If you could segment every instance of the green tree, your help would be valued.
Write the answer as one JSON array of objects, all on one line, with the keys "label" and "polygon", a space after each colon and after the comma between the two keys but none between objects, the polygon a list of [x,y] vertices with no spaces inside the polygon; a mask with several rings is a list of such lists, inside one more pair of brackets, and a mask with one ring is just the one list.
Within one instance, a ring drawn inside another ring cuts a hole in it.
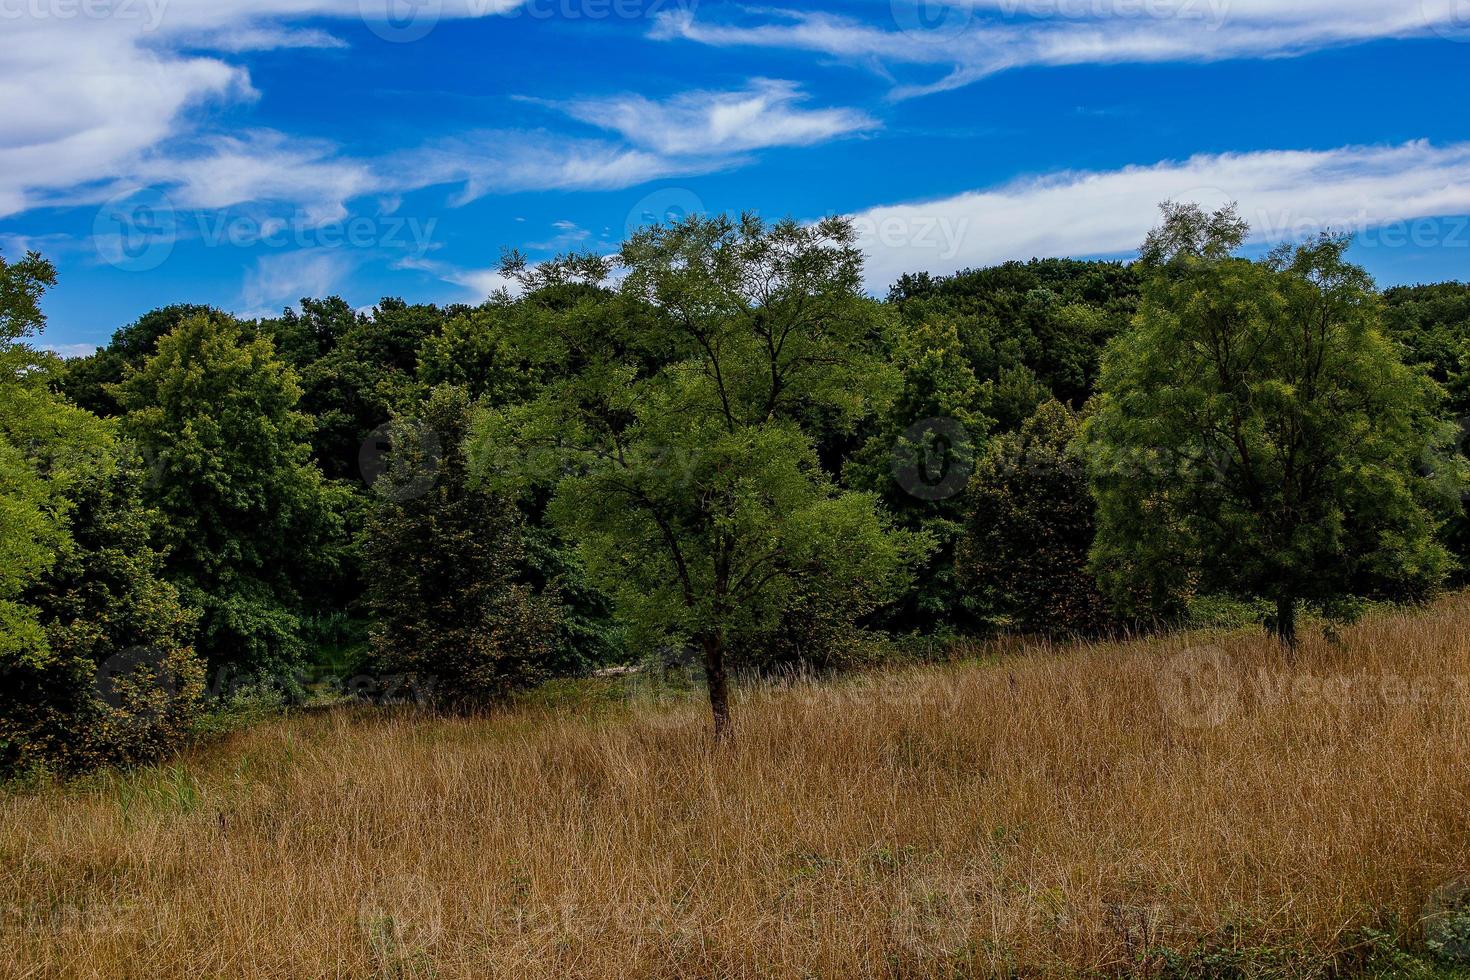
[{"label": "green tree", "polygon": [[445,314],[432,305],[410,305],[399,299],[383,299],[369,316],[358,317],[349,325],[343,320],[330,349],[301,370],[302,410],[317,419],[311,439],[317,461],[327,477],[355,481],[361,477],[360,456],[365,441],[399,412],[411,412],[426,393],[416,377],[419,351],[425,340],[439,331]]},{"label": "green tree", "polygon": [[1470,284],[1452,283],[1394,287],[1384,292],[1384,328],[1389,337],[1401,344],[1405,363],[1424,368],[1449,394],[1447,410],[1459,418],[1470,414]]},{"label": "green tree", "polygon": [[342,556],[344,491],[326,484],[310,461],[311,420],[295,409],[301,393],[293,371],[277,358],[269,338],[246,339],[235,322],[208,315],[190,318],[157,342],[157,353],[112,390],[125,411],[122,430],[138,443],[152,468],[148,499],[166,521],[169,574],[189,604],[202,610],[201,645],[212,667],[273,674],[290,669],[299,660],[302,588],[333,573]]},{"label": "green tree", "polygon": [[[1387,334],[1400,344],[1405,362],[1419,368],[1447,390],[1444,412],[1458,422],[1458,454],[1470,461],[1470,284],[1452,283],[1399,287],[1385,291],[1384,323]],[[1470,560],[1470,521],[1464,513],[1452,516],[1445,537],[1460,565],[1455,577],[1463,583]]]},{"label": "green tree", "polygon": [[111,426],[53,394],[59,362],[24,343],[45,324],[38,303],[55,272],[34,254],[15,266],[0,260],[0,691],[0,773],[43,769],[76,770],[101,763],[149,759],[179,744],[197,711],[202,673],[187,642],[193,620],[173,589],[160,579],[153,518],[139,502],[140,468],[131,454],[115,440]]},{"label": "green tree", "polygon": [[954,546],[962,530],[964,495],[978,453],[995,422],[984,412],[992,397],[992,384],[978,380],[967,358],[954,319],[945,317],[900,326],[891,361],[902,376],[897,393],[880,415],[874,434],[848,461],[843,478],[852,487],[876,493],[904,528],[927,533],[937,545],[918,585],[894,611],[896,624],[910,628],[962,625],[970,618],[954,578]]},{"label": "green tree", "polygon": [[1053,400],[1039,407],[1017,432],[996,437],[979,462],[965,499],[964,532],[957,549],[956,570],[960,585],[972,595],[975,606],[995,624],[1043,635],[1093,635],[1109,627],[1108,607],[1087,564],[1094,537],[1094,503],[1082,460],[1072,447],[1079,425],[1077,416],[1064,405]]},{"label": "green tree", "polygon": [[[819,464],[813,437],[796,421],[817,406],[850,428],[891,385],[884,362],[870,353],[875,307],[861,295],[861,261],[849,223],[834,219],[806,228],[788,220],[771,226],[750,217],[695,219],[641,231],[624,244],[620,256],[628,271],[617,293],[590,288],[576,300],[529,319],[521,347],[544,363],[572,365],[530,402],[489,413],[476,431],[476,469],[484,478],[509,487],[544,479],[556,484],[549,516],[578,547],[592,578],[611,595],[637,641],[699,647],[717,735],[731,732],[728,684],[731,651],[751,644],[777,623],[807,586],[889,599],[903,586],[920,541],[891,529],[872,495],[841,492]],[[534,293],[581,279],[593,288],[610,273],[606,260],[582,255],[531,270],[513,257],[506,267]]]},{"label": "green tree", "polygon": [[[1294,647],[1298,602],[1328,603],[1354,595],[1421,596],[1441,582],[1452,561],[1436,537],[1440,524],[1433,507],[1456,495],[1463,476],[1443,451],[1451,436],[1435,418],[1436,386],[1402,364],[1380,327],[1380,302],[1366,273],[1343,260],[1348,241],[1325,237],[1300,247],[1280,249],[1262,263],[1231,256],[1248,231],[1231,208],[1208,216],[1195,205],[1166,205],[1164,222],[1143,247],[1147,277],[1141,309],[1131,329],[1109,346],[1104,362],[1101,397],[1083,432],[1100,513],[1093,563],[1109,592],[1161,599],[1175,582],[1276,600],[1274,631]],[[1426,458],[1437,463],[1431,476],[1419,475]]]},{"label": "green tree", "polygon": [[362,317],[340,297],[334,296],[325,299],[302,298],[299,312],[288,307],[278,319],[261,321],[257,331],[271,337],[279,357],[299,372],[306,371],[315,362],[332,353],[342,338],[355,329]]},{"label": "green tree", "polygon": [[536,372],[512,345],[506,322],[519,312],[513,303],[493,301],[480,308],[465,311],[448,319],[440,332],[425,339],[418,353],[418,378],[425,385],[453,384],[466,387],[472,399],[494,405],[523,400],[530,396],[537,381]]},{"label": "green tree", "polygon": [[[548,376],[561,376],[562,365],[533,363],[512,339],[527,334],[527,328],[516,321],[536,320],[551,310],[567,310],[589,295],[584,285],[570,283],[539,290],[534,297],[518,303],[503,293],[475,309],[462,310],[449,316],[440,332],[427,338],[419,349],[418,381],[427,388],[447,383],[464,387],[477,405],[500,406],[528,401]],[[559,599],[560,651],[555,667],[558,672],[576,672],[615,661],[619,654],[618,630],[611,620],[610,601],[590,583],[575,552],[545,519],[549,494],[542,489],[517,499],[531,586]]]},{"label": "green tree", "polygon": [[994,418],[1000,431],[1014,431],[1039,404],[1053,397],[1077,408],[1094,392],[1102,350],[1109,339],[1125,328],[1138,302],[1138,275],[1132,267],[1115,262],[1091,262],[1063,259],[1022,261],[938,278],[923,274],[903,276],[888,296],[907,324],[943,318],[954,321],[967,362],[981,382],[995,385],[985,411]]},{"label": "green tree", "polygon": [[133,323],[115,331],[106,347],[99,348],[90,356],[68,360],[57,377],[56,387],[75,404],[102,417],[119,416],[122,412],[111,389],[123,380],[129,368],[140,368],[156,351],[157,341],[188,319],[201,316],[229,319],[229,315],[210,307],[190,304],[178,304],[151,310]]},{"label": "green tree", "polygon": [[468,709],[492,703],[565,667],[556,663],[559,634],[554,602],[532,594],[526,583],[519,514],[508,498],[469,484],[463,446],[471,419],[471,403],[464,389],[446,385],[433,389],[418,419],[400,418],[393,427],[389,468],[374,488],[376,503],[362,539],[368,605],[374,617],[371,639],[374,662],[385,672],[412,675],[427,683],[436,701],[451,708]]},{"label": "green tree", "polygon": [[146,470],[124,448],[109,441],[98,467],[67,488],[67,531],[50,566],[24,594],[44,629],[44,647],[18,661],[0,662],[0,684],[7,692],[7,705],[0,723],[0,769],[27,771],[39,766],[67,772],[157,759],[184,744],[201,709],[204,670],[192,647],[197,614],[183,605],[176,589],[162,578],[164,556],[157,548],[157,517],[142,504],[141,492]]}]

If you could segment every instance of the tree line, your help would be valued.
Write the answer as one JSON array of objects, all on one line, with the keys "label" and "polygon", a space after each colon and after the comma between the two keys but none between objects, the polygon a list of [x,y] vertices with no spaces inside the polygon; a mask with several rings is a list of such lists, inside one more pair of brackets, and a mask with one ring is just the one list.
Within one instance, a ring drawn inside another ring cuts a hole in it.
[{"label": "tree line", "polygon": [[1032,260],[945,276],[905,275],[881,301],[863,293],[862,257],[847,220],[767,223],[754,216],[696,217],[635,232],[614,257],[576,253],[535,265],[511,252],[502,270],[518,287],[475,306],[413,305],[391,298],[362,313],[334,296],[250,322],[204,306],[166,306],[121,329],[91,357],[63,361],[35,347],[55,269],[35,253],[0,267],[0,772],[64,772],[159,757],[186,740],[227,679],[274,682],[289,699],[305,697],[301,670],[340,650],[370,676],[411,676],[439,709],[477,711],[545,678],[659,658],[691,665],[705,678],[717,735],[731,733],[730,683],[736,673],[845,668],[884,661],[913,640],[1009,631],[1072,638],[1177,626],[1222,603],[1255,617],[1294,651],[1302,611],[1341,621],[1372,601],[1417,602],[1460,580],[1470,541],[1463,510],[1470,389],[1470,286],[1449,284],[1379,290],[1332,236],[1244,258],[1247,229],[1234,211],[1171,203],[1134,262]]}]

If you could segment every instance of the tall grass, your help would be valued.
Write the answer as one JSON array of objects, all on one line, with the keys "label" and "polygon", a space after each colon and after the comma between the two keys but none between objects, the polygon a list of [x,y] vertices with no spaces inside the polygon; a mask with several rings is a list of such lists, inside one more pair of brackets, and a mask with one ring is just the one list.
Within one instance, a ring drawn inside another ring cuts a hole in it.
[{"label": "tall grass", "polygon": [[1000,661],[744,691],[733,745],[714,744],[698,700],[580,711],[540,705],[477,720],[432,719],[348,709],[265,724],[168,766],[0,798],[0,972],[18,976],[195,977],[797,977],[1051,975],[1271,968],[1291,977],[1352,968],[1374,943],[1411,942],[1431,895],[1470,869],[1470,597],[1455,597],[1425,612],[1379,615],[1330,642],[1308,639],[1292,674],[1264,636],[1187,637],[1027,652]]}]

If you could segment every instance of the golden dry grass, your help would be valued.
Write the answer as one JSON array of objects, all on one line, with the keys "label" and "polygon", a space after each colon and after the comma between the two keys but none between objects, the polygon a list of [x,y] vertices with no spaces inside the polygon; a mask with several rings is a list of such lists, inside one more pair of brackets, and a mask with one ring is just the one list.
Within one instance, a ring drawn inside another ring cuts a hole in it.
[{"label": "golden dry grass", "polygon": [[1283,675],[1279,649],[1260,635],[1172,639],[1031,653],[992,664],[899,672],[834,683],[745,692],[733,746],[712,745],[699,702],[594,713],[531,707],[483,720],[426,719],[347,709],[269,723],[168,766],[0,800],[0,972],[16,976],[195,977],[807,977],[1112,974],[1157,968],[1156,946],[1296,949],[1299,972],[1358,945],[1362,926],[1411,927],[1431,890],[1470,869],[1470,599],[1461,595],[1424,612],[1379,616],[1344,634],[1340,645],[1308,640],[1295,675]]}]

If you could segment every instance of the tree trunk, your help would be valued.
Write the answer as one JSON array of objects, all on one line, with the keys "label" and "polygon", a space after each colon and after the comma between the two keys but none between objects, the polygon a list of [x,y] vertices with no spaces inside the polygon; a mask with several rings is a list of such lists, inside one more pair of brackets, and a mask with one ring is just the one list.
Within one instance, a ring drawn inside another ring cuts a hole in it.
[{"label": "tree trunk", "polygon": [[1275,631],[1282,643],[1287,647],[1290,661],[1294,662],[1298,643],[1296,624],[1296,598],[1287,591],[1284,591],[1277,596]]},{"label": "tree trunk", "polygon": [[732,736],[732,728],[729,706],[728,680],[726,671],[724,641],[723,636],[718,633],[705,634],[702,640],[708,692],[713,715],[715,737],[722,742]]}]

